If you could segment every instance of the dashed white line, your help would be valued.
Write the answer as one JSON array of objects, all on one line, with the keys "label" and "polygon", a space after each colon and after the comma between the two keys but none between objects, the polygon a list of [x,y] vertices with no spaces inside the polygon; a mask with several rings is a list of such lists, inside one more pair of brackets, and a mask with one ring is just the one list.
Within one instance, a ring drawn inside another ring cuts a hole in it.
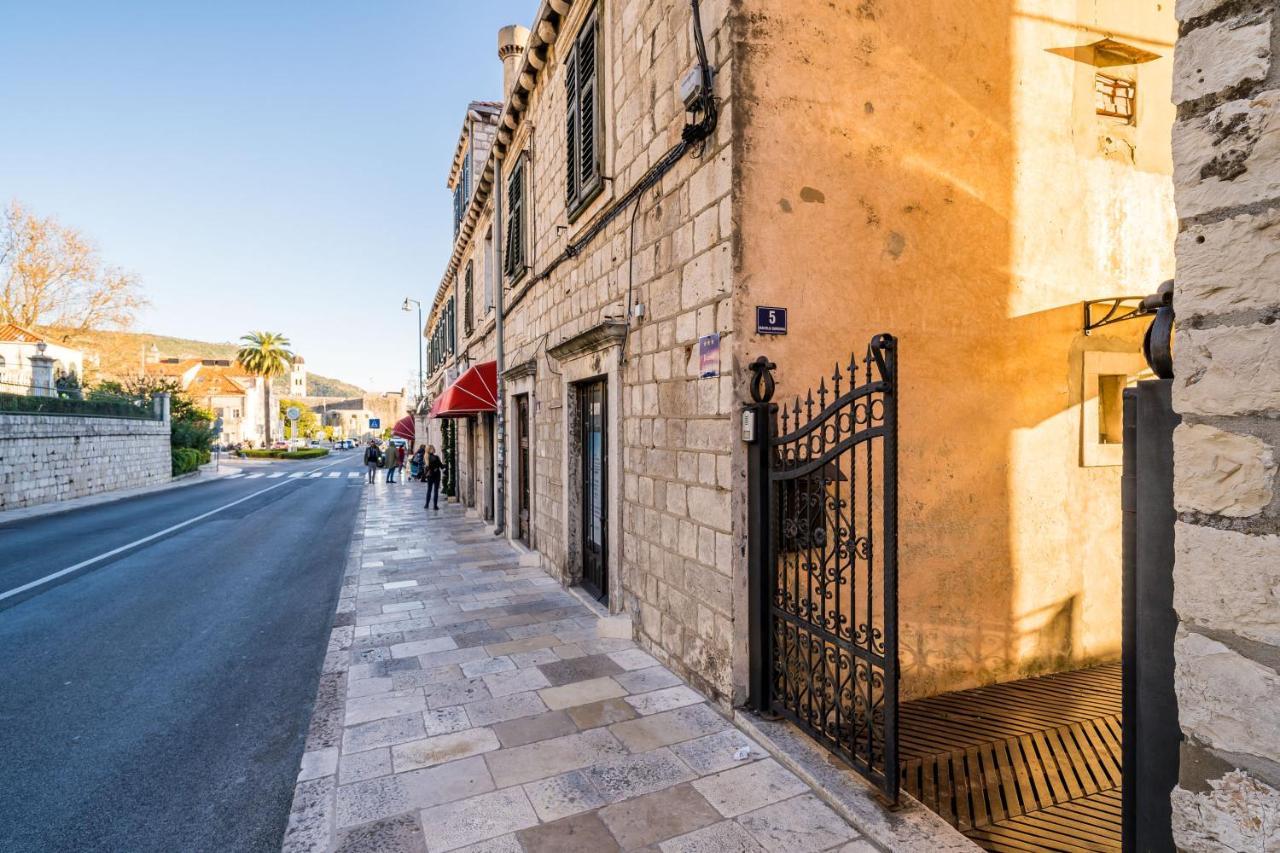
[{"label": "dashed white line", "polygon": [[285,476],[285,472],[276,472],[268,475],[267,474],[267,478],[272,479],[277,479]]},{"label": "dashed white line", "polygon": [[247,475],[245,479],[254,479],[263,477],[265,475],[261,472],[255,472]]}]

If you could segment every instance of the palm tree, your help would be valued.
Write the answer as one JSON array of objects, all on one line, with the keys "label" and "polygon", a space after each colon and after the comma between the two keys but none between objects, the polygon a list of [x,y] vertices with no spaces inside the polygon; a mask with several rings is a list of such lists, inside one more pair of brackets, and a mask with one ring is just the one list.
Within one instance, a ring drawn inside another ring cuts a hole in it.
[{"label": "palm tree", "polygon": [[237,361],[248,373],[264,378],[264,447],[270,444],[271,401],[270,387],[273,379],[284,374],[289,370],[294,354],[289,350],[290,342],[283,334],[273,332],[255,331],[242,336],[241,340],[244,344],[237,353]]}]

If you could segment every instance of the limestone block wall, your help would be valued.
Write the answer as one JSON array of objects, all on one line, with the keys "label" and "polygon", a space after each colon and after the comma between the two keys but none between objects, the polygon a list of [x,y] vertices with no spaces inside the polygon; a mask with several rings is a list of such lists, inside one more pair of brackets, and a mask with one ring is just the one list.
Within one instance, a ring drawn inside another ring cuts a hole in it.
[{"label": "limestone block wall", "polygon": [[[561,265],[551,279],[529,286],[530,275],[509,290],[506,324],[507,366],[533,359],[536,364],[532,411],[534,538],[551,573],[573,580],[577,516],[572,383],[589,375],[609,376],[611,412],[619,431],[608,439],[619,464],[611,470],[610,538],[620,565],[612,605],[632,614],[640,641],[673,669],[726,701],[732,691],[733,538],[731,524],[731,454],[735,444],[731,347],[732,217],[732,128],[730,3],[704,1],[701,6],[703,28],[721,102],[720,130],[697,157],[687,156],[639,201],[638,211],[626,211],[579,256]],[[630,187],[679,139],[686,115],[677,95],[680,76],[695,62],[689,4],[636,0],[575,2],[559,36],[566,46],[592,7],[600,14],[606,183],[604,191],[570,224],[565,206],[563,53],[553,51],[510,152],[528,157],[532,209],[530,262],[534,274]],[[624,345],[582,357],[581,363],[557,362],[546,351],[608,319],[626,318],[628,296],[646,306],[644,321],[633,324]],[[698,336],[714,332],[725,335],[720,378],[698,378]]]},{"label": "limestone block wall", "polygon": [[1179,119],[1174,129],[1175,193],[1180,223],[1177,251],[1175,405],[1184,420],[1175,437],[1175,492],[1179,518],[1175,570],[1175,604],[1181,623],[1176,645],[1176,684],[1184,741],[1179,784],[1173,795],[1175,840],[1183,850],[1273,850],[1280,837],[1280,630],[1280,369],[1280,171],[1280,4],[1273,0],[1180,0],[1176,6],[1181,28],[1175,59],[1174,97]]},{"label": "limestone block wall", "polygon": [[0,511],[87,496],[111,491],[167,482],[171,477],[170,427],[166,421],[55,415],[5,414],[0,414]]}]

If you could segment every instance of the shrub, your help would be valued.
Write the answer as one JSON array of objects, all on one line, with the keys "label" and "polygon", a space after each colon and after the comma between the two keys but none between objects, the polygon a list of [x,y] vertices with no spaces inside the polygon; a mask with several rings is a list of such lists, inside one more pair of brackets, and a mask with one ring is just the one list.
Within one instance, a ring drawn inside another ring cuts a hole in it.
[{"label": "shrub", "polygon": [[172,474],[176,476],[194,471],[202,464],[202,457],[201,452],[193,448],[180,447],[172,449]]},{"label": "shrub", "polygon": [[241,458],[305,459],[327,456],[330,450],[323,448],[309,448],[295,451],[291,451],[264,449],[245,449],[237,452]]},{"label": "shrub", "polygon": [[286,459],[305,459],[321,457],[325,456],[329,454],[329,450],[324,448],[312,448],[294,451],[279,451],[279,458]]}]

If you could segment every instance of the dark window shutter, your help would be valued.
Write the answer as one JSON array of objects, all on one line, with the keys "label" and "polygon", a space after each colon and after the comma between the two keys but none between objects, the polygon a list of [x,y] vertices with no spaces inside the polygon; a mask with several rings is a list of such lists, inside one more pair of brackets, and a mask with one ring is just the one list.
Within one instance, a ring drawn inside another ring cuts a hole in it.
[{"label": "dark window shutter", "polygon": [[601,180],[599,121],[598,45],[599,41],[598,15],[593,11],[575,38],[565,62],[566,110],[566,197],[570,213],[598,188]]},{"label": "dark window shutter", "polygon": [[447,354],[452,355],[456,348],[455,316],[454,300],[451,296],[446,305],[445,315],[446,317],[446,350]]},{"label": "dark window shutter", "polygon": [[454,236],[457,236],[462,215],[461,184],[455,186],[453,197],[453,212]]},{"label": "dark window shutter", "polygon": [[566,91],[566,199],[570,205],[576,202],[579,194],[579,146],[578,142],[580,123],[576,50],[570,52],[567,62],[565,75]]},{"label": "dark window shutter", "polygon": [[466,270],[463,294],[464,304],[463,310],[465,334],[469,336],[472,332],[474,327],[473,297],[474,275],[473,262],[469,262]]},{"label": "dark window shutter", "polygon": [[599,177],[597,158],[597,21],[594,13],[586,23],[578,37],[577,53],[579,144],[579,193],[584,195],[593,189]]},{"label": "dark window shutter", "polygon": [[508,179],[507,196],[508,194],[506,262],[505,266],[508,277],[515,278],[523,271],[525,260],[525,233],[524,222],[525,218],[524,199],[523,161],[516,165]]}]

